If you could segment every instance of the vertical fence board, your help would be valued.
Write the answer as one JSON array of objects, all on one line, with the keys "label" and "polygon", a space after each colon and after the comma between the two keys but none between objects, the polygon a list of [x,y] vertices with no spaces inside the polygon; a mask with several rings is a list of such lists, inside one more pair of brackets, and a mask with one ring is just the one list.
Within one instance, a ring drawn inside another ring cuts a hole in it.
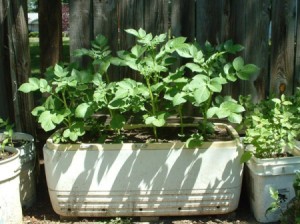
[{"label": "vertical fence board", "polygon": [[[62,17],[61,0],[54,0],[50,1],[46,0],[39,0],[38,6],[39,12],[39,27],[40,59],[40,63],[41,73],[44,73],[49,66],[53,66],[61,60],[62,56]],[[47,14],[49,16],[43,16]]]},{"label": "vertical fence board", "polygon": [[[108,43],[112,51],[112,52],[116,52],[118,49],[119,34],[118,31],[118,18],[117,14],[118,6],[118,1],[116,0],[107,1],[99,0],[94,0],[93,3],[93,19],[94,33],[94,37],[98,35],[99,34],[103,35],[108,39]],[[110,67],[109,72],[110,80],[117,80],[119,77],[119,70],[118,68]]]},{"label": "vertical fence board", "polygon": [[17,131],[21,131],[26,132],[35,136],[35,128],[32,116],[31,111],[34,105],[32,95],[30,94],[19,93],[17,89],[23,83],[27,81],[30,74],[30,60],[29,43],[27,26],[25,17],[27,12],[24,10],[22,0],[16,0],[14,1],[10,1],[8,15],[8,33],[9,39],[10,61],[11,78],[12,86],[15,116],[15,124]]},{"label": "vertical fence board", "polygon": [[7,44],[7,35],[5,35],[7,30],[7,23],[6,25],[5,20],[7,17],[7,9],[8,1],[6,0],[0,0],[0,53],[0,91],[1,89],[0,98],[0,115],[3,119],[7,119],[8,118],[10,113],[9,110],[9,106],[10,104],[8,103],[11,98],[9,95],[10,89],[6,87],[10,86],[7,81],[9,81],[8,79],[10,74],[9,67],[9,63],[6,62],[8,52],[5,50],[8,48]]},{"label": "vertical fence board", "polygon": [[138,30],[140,28],[144,28],[145,30],[144,21],[144,1],[138,0],[122,0],[124,1],[120,1],[118,12],[119,34],[120,42],[119,49],[128,49],[128,48],[133,46],[135,39],[132,35],[129,35],[123,30],[131,28]]},{"label": "vertical fence board", "polygon": [[[225,31],[226,35],[224,35],[225,40],[233,40],[234,43],[243,45],[244,47],[245,31],[245,5],[246,7],[245,1],[236,0],[232,0],[230,1],[226,0],[225,3],[226,17],[228,17],[228,25]],[[237,100],[240,94],[244,94],[246,88],[249,84],[249,82],[247,81],[238,80],[237,82],[233,83],[231,83],[224,88],[224,92],[228,95],[230,95]],[[238,54],[244,58],[245,58],[245,51],[243,51]]]},{"label": "vertical fence board", "polygon": [[297,23],[295,28],[296,30],[296,43],[295,66],[295,70],[294,87],[294,92],[298,86],[299,88],[300,86],[300,4],[298,1],[297,3]]},{"label": "vertical fence board", "polygon": [[171,35],[174,36],[183,36],[187,37],[187,41],[193,41],[195,38],[195,7],[196,5],[194,0],[172,0],[171,3]]},{"label": "vertical fence board", "polygon": [[117,50],[118,36],[118,30],[117,9],[117,0],[106,1],[98,0],[94,0],[93,3],[93,15],[94,37],[99,34],[101,34],[108,38],[109,43],[113,50]]},{"label": "vertical fence board", "polygon": [[163,33],[168,33],[169,23],[168,2],[168,0],[144,0],[144,25],[145,29],[148,33],[150,32],[154,35],[160,34]]},{"label": "vertical fence board", "polygon": [[296,6],[296,2],[293,0],[272,0],[272,34],[271,55],[270,68],[271,66],[270,89],[271,93],[278,95],[282,93],[292,94],[293,90],[294,61],[294,54],[295,38],[294,40],[295,35],[294,31],[296,18],[296,12],[295,14]]},{"label": "vertical fence board", "polygon": [[227,27],[226,22],[228,12],[224,8],[224,0],[217,0],[213,1],[209,0],[196,0],[196,37],[197,41],[202,45],[207,41],[214,45],[224,41],[224,31]]},{"label": "vertical fence board", "polygon": [[249,63],[253,63],[257,65],[260,69],[259,73],[253,75],[248,83],[249,87],[245,89],[245,94],[251,94],[254,102],[256,102],[266,97],[267,91],[268,78],[269,46],[269,36],[270,14],[270,0],[260,1],[262,0],[254,0],[252,1],[246,1],[246,23],[245,50],[245,60]]},{"label": "vertical fence board", "polygon": [[[70,50],[71,54],[74,50],[81,48],[89,48],[91,39],[92,39],[91,28],[91,4],[91,0],[73,0],[71,1],[70,2],[70,34],[69,32],[70,40]],[[73,57],[71,57],[71,61],[75,61],[75,60],[81,63],[84,63],[83,60],[76,59]]]},{"label": "vertical fence board", "polygon": [[[141,28],[145,29],[144,24],[144,1],[138,0],[124,0],[119,2],[118,9],[118,33],[119,37],[118,44],[119,42],[118,49],[125,49],[127,50],[132,47],[135,43],[136,38],[133,36],[126,33],[125,30],[126,29],[132,28],[137,30]],[[118,69],[119,75],[118,79],[125,77],[131,78],[136,80],[140,80],[142,79],[141,75],[129,68],[123,67]]]}]

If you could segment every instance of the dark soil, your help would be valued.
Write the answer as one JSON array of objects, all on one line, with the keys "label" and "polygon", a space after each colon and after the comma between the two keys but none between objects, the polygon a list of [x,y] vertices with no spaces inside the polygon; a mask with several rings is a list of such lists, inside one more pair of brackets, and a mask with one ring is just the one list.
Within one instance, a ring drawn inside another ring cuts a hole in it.
[{"label": "dark soil", "polygon": [[[97,130],[88,131],[83,137],[79,137],[78,142],[79,143],[83,142],[87,143],[87,142],[91,143],[95,142],[104,143],[117,143],[121,142],[134,143],[143,143],[158,142],[162,143],[167,142],[173,142],[180,141],[185,142],[188,138],[190,136],[199,132],[198,128],[195,126],[188,127],[184,127],[184,135],[180,135],[180,129],[178,126],[174,127],[170,126],[157,128],[157,136],[160,137],[156,140],[154,136],[154,132],[152,127],[138,127],[134,128],[134,126],[124,130],[121,130],[119,134],[117,131],[110,130],[106,130],[96,131]],[[211,131],[206,134],[206,141],[212,141],[221,140],[223,141],[232,140],[233,138],[228,131],[225,126],[214,126],[215,129]]]},{"label": "dark soil", "polygon": [[15,153],[14,153],[7,151],[6,151],[1,148],[1,145],[0,148],[0,161],[6,159],[7,159],[13,156]]}]

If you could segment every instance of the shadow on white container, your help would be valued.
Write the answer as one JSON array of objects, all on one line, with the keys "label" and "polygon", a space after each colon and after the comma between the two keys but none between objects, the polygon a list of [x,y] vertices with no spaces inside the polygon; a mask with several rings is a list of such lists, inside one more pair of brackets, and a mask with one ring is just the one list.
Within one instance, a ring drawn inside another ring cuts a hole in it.
[{"label": "shadow on white container", "polygon": [[[271,222],[275,222],[279,220],[281,215],[281,211],[270,212],[266,213],[266,211],[274,200],[270,194],[270,189],[271,187],[279,192],[279,196],[281,200],[281,207],[283,211],[287,208],[289,201],[294,198],[295,194],[293,188],[293,182],[295,177],[295,173],[300,170],[300,157],[297,156],[280,158],[260,159],[253,156],[246,164],[245,171],[245,181],[251,208],[255,217],[257,221],[265,223]],[[248,148],[249,151],[249,145]]]},{"label": "shadow on white container", "polygon": [[193,149],[186,148],[184,142],[156,143],[93,144],[54,144],[52,138],[48,139],[43,149],[48,190],[54,211],[61,216],[84,216],[116,217],[123,216],[180,216],[193,215],[224,214],[234,211],[238,206],[242,183],[243,165],[239,162],[243,151],[237,132],[230,126],[226,126],[232,135],[234,140],[228,141],[205,142],[201,147]]},{"label": "shadow on white container", "polygon": [[[34,139],[31,135],[24,133],[18,132],[13,133],[13,140],[22,142],[22,146],[15,146],[20,152],[21,169],[20,178],[20,198],[22,207],[27,208],[31,207],[35,203],[36,199],[36,152],[35,148]],[[2,138],[3,134],[0,134],[0,138]]]},{"label": "shadow on white container", "polygon": [[22,209],[20,201],[20,192],[19,188],[20,180],[20,171],[21,167],[20,158],[20,153],[18,149],[11,147],[5,147],[5,150],[16,154],[11,157],[0,161],[0,223],[7,224],[18,224],[22,223]]}]

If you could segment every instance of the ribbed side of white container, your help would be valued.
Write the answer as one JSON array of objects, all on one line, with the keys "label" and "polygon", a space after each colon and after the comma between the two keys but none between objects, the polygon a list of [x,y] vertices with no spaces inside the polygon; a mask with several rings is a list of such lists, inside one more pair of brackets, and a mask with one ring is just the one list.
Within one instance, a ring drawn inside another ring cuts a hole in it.
[{"label": "ribbed side of white container", "polygon": [[11,224],[18,224],[22,223],[22,209],[20,201],[20,193],[19,189],[20,179],[20,166],[21,166],[19,157],[20,153],[18,150],[10,147],[6,147],[6,150],[16,153],[17,154],[8,159],[0,161],[0,223]]},{"label": "ribbed side of white container", "polygon": [[283,212],[286,208],[288,203],[295,195],[293,188],[293,182],[295,178],[295,172],[300,170],[300,157],[296,156],[295,157],[272,159],[262,159],[252,158],[246,165],[245,174],[246,180],[245,182],[247,186],[250,203],[251,208],[255,217],[257,221],[265,223],[278,221],[281,215],[280,209],[275,212],[268,212],[266,215],[266,211],[274,200],[270,194],[270,189],[271,187],[278,191],[281,196],[284,200],[282,201],[281,205]]},{"label": "ribbed side of white container", "polygon": [[203,147],[195,149],[184,148],[184,143],[115,144],[99,144],[63,145],[56,145],[48,141],[44,148],[45,169],[48,187],[53,208],[59,215],[66,216],[163,216],[221,214],[230,212],[236,209],[239,201],[242,179],[243,166],[240,162],[240,156],[244,153],[238,138],[233,141],[225,142],[205,143]]},{"label": "ribbed side of white container", "polygon": [[127,195],[122,192],[100,192],[104,194],[97,192],[76,192],[76,195],[69,192],[60,192],[50,191],[51,198],[56,198],[53,202],[53,206],[57,213],[69,216],[152,216],[176,216],[189,215],[212,214],[218,214],[227,213],[236,209],[240,192],[240,186],[233,189],[224,189],[212,191],[210,192],[206,190],[195,192],[174,192],[168,191],[152,192],[146,196],[141,192],[136,192],[132,191]]},{"label": "ribbed side of white container", "polygon": [[27,208],[32,207],[36,200],[36,152],[33,135],[32,137],[31,135],[24,133],[20,133],[16,132],[13,136],[14,139],[26,140],[27,142],[26,144],[21,147],[18,148],[20,151],[21,166],[20,181],[20,193],[21,203],[23,207]]},{"label": "ribbed side of white container", "polygon": [[[35,147],[34,140],[33,136],[30,135],[25,133],[18,132],[14,132],[13,137],[14,140],[17,140],[24,141],[24,144],[18,148],[20,152],[21,169],[20,178],[20,195],[22,207],[28,208],[32,206],[36,200],[36,152]],[[0,139],[3,138],[3,134],[0,134]]]}]

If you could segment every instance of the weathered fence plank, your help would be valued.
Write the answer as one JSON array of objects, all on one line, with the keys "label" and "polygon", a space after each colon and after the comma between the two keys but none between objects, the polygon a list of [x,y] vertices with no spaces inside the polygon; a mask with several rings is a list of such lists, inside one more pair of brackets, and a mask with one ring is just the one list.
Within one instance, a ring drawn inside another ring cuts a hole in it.
[{"label": "weathered fence plank", "polygon": [[17,91],[18,87],[23,83],[27,81],[30,74],[30,59],[29,46],[28,31],[25,17],[27,12],[24,11],[23,4],[22,0],[9,1],[8,12],[8,28],[10,60],[11,81],[13,98],[14,110],[15,124],[17,131],[22,131],[31,134],[35,137],[35,127],[31,113],[31,111],[34,105],[32,95],[30,94],[24,94]]},{"label": "weathered fence plank", "polygon": [[[91,25],[92,19],[91,0],[72,0],[74,1],[70,1],[70,34],[69,32],[70,38],[70,51],[71,53],[75,50],[79,48],[89,48],[90,46],[90,42],[92,38],[92,32]],[[71,61],[76,61],[84,63],[83,62],[83,60],[79,60],[74,58],[75,57],[71,57]]]},{"label": "weathered fence plank", "polygon": [[[125,0],[123,1],[119,1],[118,7],[118,11],[117,15],[118,19],[118,50],[124,49],[129,50],[135,43],[136,38],[126,33],[125,29],[133,28],[134,29],[145,28],[144,23],[144,1],[138,0]],[[119,75],[114,79],[119,79],[125,77],[132,78],[136,80],[140,80],[142,79],[141,75],[129,68],[124,67],[118,69]]]},{"label": "weathered fence plank", "polygon": [[[244,47],[245,35],[246,37],[245,30],[245,19],[246,1],[235,0],[231,0],[231,1],[226,0],[225,2],[226,20],[226,24],[228,24],[226,27],[224,38],[226,40],[232,40],[234,43],[243,45]],[[238,99],[239,95],[243,94],[247,91],[246,90],[249,85],[249,81],[245,81],[239,80],[235,83],[231,83],[225,88],[226,94],[231,95],[233,98]],[[238,54],[243,57],[245,57],[245,51],[243,51]]]},{"label": "weathered fence plank", "polygon": [[94,36],[98,36],[96,35],[101,34],[108,38],[110,46],[111,46],[112,50],[116,50],[117,49],[118,37],[118,30],[117,9],[117,0],[105,1],[98,0],[94,0],[93,3],[93,23],[94,29],[93,28]]},{"label": "weathered fence plank", "polygon": [[[112,52],[116,52],[118,49],[119,42],[118,23],[118,1],[116,0],[108,1],[94,0],[93,3],[93,22],[94,30],[93,28],[94,36],[94,37],[100,34],[105,36],[108,40],[108,43],[112,51]],[[110,80],[115,80],[119,78],[119,69],[113,68],[112,70],[110,67],[109,72]]]},{"label": "weathered fence plank", "polygon": [[214,45],[215,45],[224,41],[226,34],[225,30],[228,28],[228,11],[224,7],[225,5],[224,0],[218,0],[214,1],[206,0],[196,0],[196,37],[197,41],[202,45],[207,41]]},{"label": "weathered fence plank", "polygon": [[[42,75],[49,66],[53,66],[57,63],[62,59],[62,11],[61,0],[50,0],[52,1],[44,0],[38,0],[39,18],[39,34],[40,40],[39,38],[40,48],[40,68]],[[43,16],[48,15],[49,16]]]},{"label": "weathered fence plank", "polygon": [[189,42],[194,41],[195,37],[195,10],[196,4],[194,0],[172,0],[171,6],[171,35],[174,36],[185,36]]},{"label": "weathered fence plank", "polygon": [[168,2],[168,0],[144,0],[144,28],[147,32],[151,32],[154,36],[155,35],[163,33],[168,33],[169,23]]},{"label": "weathered fence plank", "polygon": [[270,70],[271,74],[270,81],[270,92],[277,95],[281,93],[292,94],[293,90],[294,62],[294,57],[295,37],[296,9],[296,1],[292,0],[272,0],[272,30],[271,51]]},{"label": "weathered fence plank", "polygon": [[5,34],[7,29],[7,25],[5,24],[5,20],[7,13],[6,9],[7,3],[8,5],[7,0],[0,0],[0,44],[1,42],[0,49],[0,91],[1,89],[0,98],[0,117],[4,119],[7,119],[9,114],[9,105],[8,101],[9,97],[10,89],[8,89],[7,80],[9,77],[9,70],[8,66],[3,66],[8,64],[4,61],[7,59],[8,52],[6,51],[7,47],[7,39]]},{"label": "weathered fence plank", "polygon": [[270,8],[271,0],[262,1],[258,0],[251,1],[246,1],[246,22],[245,27],[246,33],[244,45],[245,46],[244,53],[245,60],[249,63],[253,63],[257,65],[260,69],[259,73],[253,75],[248,83],[249,87],[245,86],[244,93],[245,95],[251,94],[254,102],[256,102],[266,97],[268,91],[267,87],[269,78],[269,73],[268,69],[269,63],[269,39],[270,17]]},{"label": "weathered fence plank", "polygon": [[296,40],[295,63],[295,70],[294,87],[294,91],[298,88],[296,87],[300,87],[300,4],[298,1],[297,6],[297,23],[295,28],[296,30]]},{"label": "weathered fence plank", "polygon": [[144,28],[145,28],[144,23],[144,1],[138,0],[123,0],[125,1],[120,1],[118,5],[118,28],[119,44],[118,49],[127,49],[132,46],[134,45],[135,39],[132,35],[129,35],[123,30],[131,28],[135,29]]}]

